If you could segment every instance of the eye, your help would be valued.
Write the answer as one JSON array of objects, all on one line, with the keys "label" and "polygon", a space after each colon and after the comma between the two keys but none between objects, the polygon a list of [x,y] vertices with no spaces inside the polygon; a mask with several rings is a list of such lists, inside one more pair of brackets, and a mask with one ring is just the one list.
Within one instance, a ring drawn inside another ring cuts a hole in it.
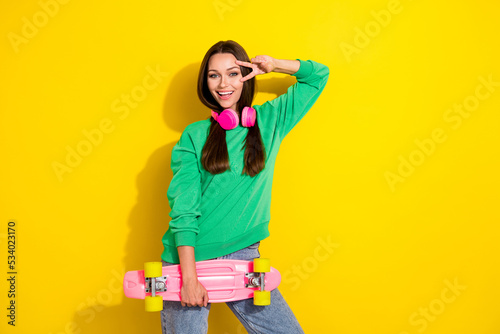
[{"label": "eye", "polygon": [[209,78],[214,78],[215,75],[216,77],[216,74],[211,74],[210,73]]},{"label": "eye", "polygon": [[231,75],[234,74],[236,76],[240,73],[236,72],[232,72]]}]

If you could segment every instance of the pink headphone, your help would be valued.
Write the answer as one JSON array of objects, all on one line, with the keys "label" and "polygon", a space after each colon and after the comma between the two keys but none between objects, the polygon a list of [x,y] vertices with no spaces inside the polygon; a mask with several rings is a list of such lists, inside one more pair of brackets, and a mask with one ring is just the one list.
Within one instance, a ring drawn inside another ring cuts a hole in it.
[{"label": "pink headphone", "polygon": [[[211,113],[214,119],[220,124],[222,128],[226,130],[230,130],[236,128],[239,123],[238,114],[233,110],[229,108],[224,110],[219,114],[218,114],[211,109]],[[245,106],[242,111],[242,126],[247,127],[251,127],[255,125],[256,112],[254,108]]]}]

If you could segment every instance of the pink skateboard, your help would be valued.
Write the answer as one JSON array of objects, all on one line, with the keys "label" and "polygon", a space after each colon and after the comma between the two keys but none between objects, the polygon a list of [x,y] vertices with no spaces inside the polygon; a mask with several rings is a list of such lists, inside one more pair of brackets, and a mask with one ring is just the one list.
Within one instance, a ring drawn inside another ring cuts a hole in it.
[{"label": "pink skateboard", "polygon": [[[254,297],[254,305],[270,305],[270,291],[276,288],[281,280],[281,275],[275,268],[271,267],[269,259],[257,258],[253,261],[233,260],[212,260],[196,262],[196,268],[199,281],[204,286],[208,293],[209,303],[215,303],[233,301],[251,298]],[[145,299],[146,311],[161,311],[163,307],[163,300],[180,301],[181,275],[180,265],[162,266],[162,262],[147,262],[144,270],[126,272],[122,287],[127,298]]]}]

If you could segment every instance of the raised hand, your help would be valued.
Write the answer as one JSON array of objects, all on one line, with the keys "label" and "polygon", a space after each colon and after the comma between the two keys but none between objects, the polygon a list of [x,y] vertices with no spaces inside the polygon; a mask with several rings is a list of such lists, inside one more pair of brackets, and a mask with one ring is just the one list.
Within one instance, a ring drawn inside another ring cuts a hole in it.
[{"label": "raised hand", "polygon": [[249,67],[253,69],[248,75],[240,79],[241,83],[256,76],[257,75],[272,72],[276,67],[276,59],[272,57],[265,55],[261,55],[251,59],[252,63],[236,60],[235,63],[242,66]]}]

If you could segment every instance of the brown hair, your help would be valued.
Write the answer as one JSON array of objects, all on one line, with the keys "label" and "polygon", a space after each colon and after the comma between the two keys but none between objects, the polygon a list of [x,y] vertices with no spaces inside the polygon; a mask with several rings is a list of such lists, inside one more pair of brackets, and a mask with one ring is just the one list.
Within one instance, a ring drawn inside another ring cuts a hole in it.
[{"label": "brown hair", "polygon": [[[221,127],[219,123],[210,117],[211,123],[207,139],[203,148],[201,160],[202,166],[208,171],[213,174],[218,174],[230,169],[228,152],[226,140],[226,130]],[[208,90],[207,80],[208,63],[211,55],[222,53],[230,53],[234,55],[236,59],[241,61],[251,62],[245,50],[237,42],[230,40],[226,41],[220,41],[212,46],[207,52],[201,64],[198,79],[198,96],[202,103],[209,108],[219,113],[224,110]],[[259,127],[256,118],[254,126],[249,128],[243,148],[245,148],[244,157],[244,167],[241,175],[246,173],[252,177],[258,174],[265,166],[266,155]],[[246,106],[251,107],[255,92],[255,76],[243,83],[241,96],[237,104],[237,108],[240,112]],[[240,66],[241,73],[243,77],[250,73],[251,69],[245,66]]]}]

